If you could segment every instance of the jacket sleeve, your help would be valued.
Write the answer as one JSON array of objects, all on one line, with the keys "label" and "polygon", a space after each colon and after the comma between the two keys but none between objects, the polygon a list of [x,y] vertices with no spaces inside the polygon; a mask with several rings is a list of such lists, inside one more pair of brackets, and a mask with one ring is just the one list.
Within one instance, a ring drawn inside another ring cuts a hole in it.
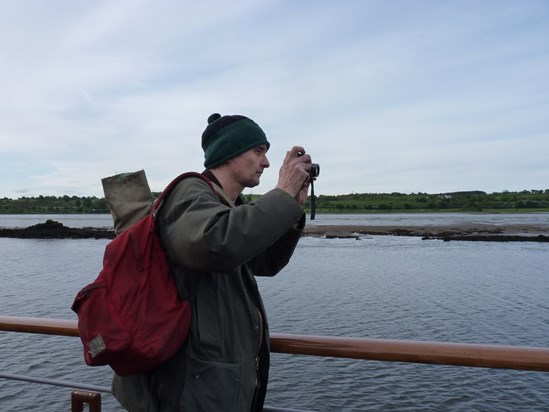
[{"label": "jacket sleeve", "polygon": [[271,246],[267,248],[264,252],[254,258],[250,263],[253,273],[257,276],[274,276],[288,264],[293,253],[302,234],[302,231],[305,224],[305,214],[303,214],[301,219]]},{"label": "jacket sleeve", "polygon": [[[289,242],[285,237],[289,231],[300,232],[291,228],[303,215],[303,210],[297,201],[283,190],[273,189],[255,202],[237,207],[223,203],[218,195],[212,192],[205,182],[196,178],[188,178],[181,181],[164,202],[157,217],[164,226],[166,235],[166,247],[174,262],[190,269],[201,271],[230,273],[239,266],[251,261],[261,254],[265,257],[270,255],[270,259],[264,259],[255,266],[263,271],[270,262],[278,261],[277,267],[289,258],[298,240]],[[286,251],[284,257],[274,257],[282,251]],[[274,272],[270,269],[266,274]]]}]

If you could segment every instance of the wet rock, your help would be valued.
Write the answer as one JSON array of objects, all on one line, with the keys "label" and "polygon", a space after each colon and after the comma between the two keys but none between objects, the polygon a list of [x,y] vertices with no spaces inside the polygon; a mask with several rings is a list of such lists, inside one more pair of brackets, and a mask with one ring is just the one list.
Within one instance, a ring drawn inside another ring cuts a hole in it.
[{"label": "wet rock", "polygon": [[310,236],[336,238],[342,238],[353,237],[357,235],[361,238],[365,235],[415,236],[420,237],[424,240],[469,241],[512,242],[518,241],[525,242],[549,242],[549,225],[520,225],[513,224],[504,226],[472,224],[465,223],[460,225],[414,226],[375,226],[361,225],[339,226],[335,225],[317,226],[309,226],[304,229],[304,236]]},{"label": "wet rock", "polygon": [[430,237],[430,239],[439,239],[445,241],[478,241],[501,242],[549,242],[549,236],[540,235],[536,236],[507,235],[465,235],[461,236],[457,235],[451,235],[447,236],[438,236]]},{"label": "wet rock", "polygon": [[62,223],[48,219],[45,223],[38,224],[24,228],[0,228],[0,237],[9,238],[36,239],[83,239],[87,238],[102,239],[113,239],[115,235],[113,230],[87,227],[88,228],[71,228],[63,225]]},{"label": "wet rock", "polygon": [[360,240],[360,235],[355,233],[329,233],[329,232],[325,234],[325,238],[328,239],[346,239],[350,238],[358,240]]}]

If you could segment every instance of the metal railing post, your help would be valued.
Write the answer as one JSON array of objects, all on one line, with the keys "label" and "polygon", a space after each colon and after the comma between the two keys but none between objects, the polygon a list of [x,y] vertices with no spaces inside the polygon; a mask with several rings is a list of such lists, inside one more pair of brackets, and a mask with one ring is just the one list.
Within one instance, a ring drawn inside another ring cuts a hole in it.
[{"label": "metal railing post", "polygon": [[89,404],[89,412],[101,412],[101,394],[97,392],[84,391],[78,390],[73,390],[71,393],[71,412],[84,412],[84,404]]}]

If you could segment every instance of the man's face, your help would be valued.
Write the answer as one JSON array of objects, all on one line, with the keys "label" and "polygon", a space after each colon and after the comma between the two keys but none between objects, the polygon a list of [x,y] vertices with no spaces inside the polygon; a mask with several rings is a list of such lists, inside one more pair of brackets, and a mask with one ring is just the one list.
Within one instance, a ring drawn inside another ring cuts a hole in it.
[{"label": "man's face", "polygon": [[260,182],[260,178],[264,169],[269,167],[270,165],[266,155],[267,149],[268,149],[266,145],[261,145],[247,151],[240,155],[230,160],[229,165],[233,177],[241,186],[250,188],[257,186]]}]

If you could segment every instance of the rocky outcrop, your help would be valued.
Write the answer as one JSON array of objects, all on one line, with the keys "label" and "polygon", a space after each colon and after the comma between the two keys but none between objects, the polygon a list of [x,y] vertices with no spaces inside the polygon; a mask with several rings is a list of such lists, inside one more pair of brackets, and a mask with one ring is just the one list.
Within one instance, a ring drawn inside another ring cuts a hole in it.
[{"label": "rocky outcrop", "polygon": [[540,235],[534,236],[510,235],[438,235],[436,236],[425,236],[421,238],[424,240],[429,240],[436,239],[434,240],[453,241],[469,241],[514,242],[549,242],[549,236]]},{"label": "rocky outcrop", "polygon": [[454,226],[340,226],[314,226],[306,227],[303,233],[307,236],[312,236],[330,238],[352,238],[359,239],[363,236],[374,235],[409,236],[420,237],[425,240],[466,241],[513,242],[519,241],[524,242],[549,242],[549,226],[515,225],[500,226],[494,225],[463,224]]},{"label": "rocky outcrop", "polygon": [[64,226],[62,223],[52,220],[48,220],[44,223],[37,224],[26,228],[0,228],[0,237],[9,238],[36,239],[83,239],[87,238],[100,239],[113,239],[115,235],[113,230],[87,227],[88,228],[72,228]]}]

